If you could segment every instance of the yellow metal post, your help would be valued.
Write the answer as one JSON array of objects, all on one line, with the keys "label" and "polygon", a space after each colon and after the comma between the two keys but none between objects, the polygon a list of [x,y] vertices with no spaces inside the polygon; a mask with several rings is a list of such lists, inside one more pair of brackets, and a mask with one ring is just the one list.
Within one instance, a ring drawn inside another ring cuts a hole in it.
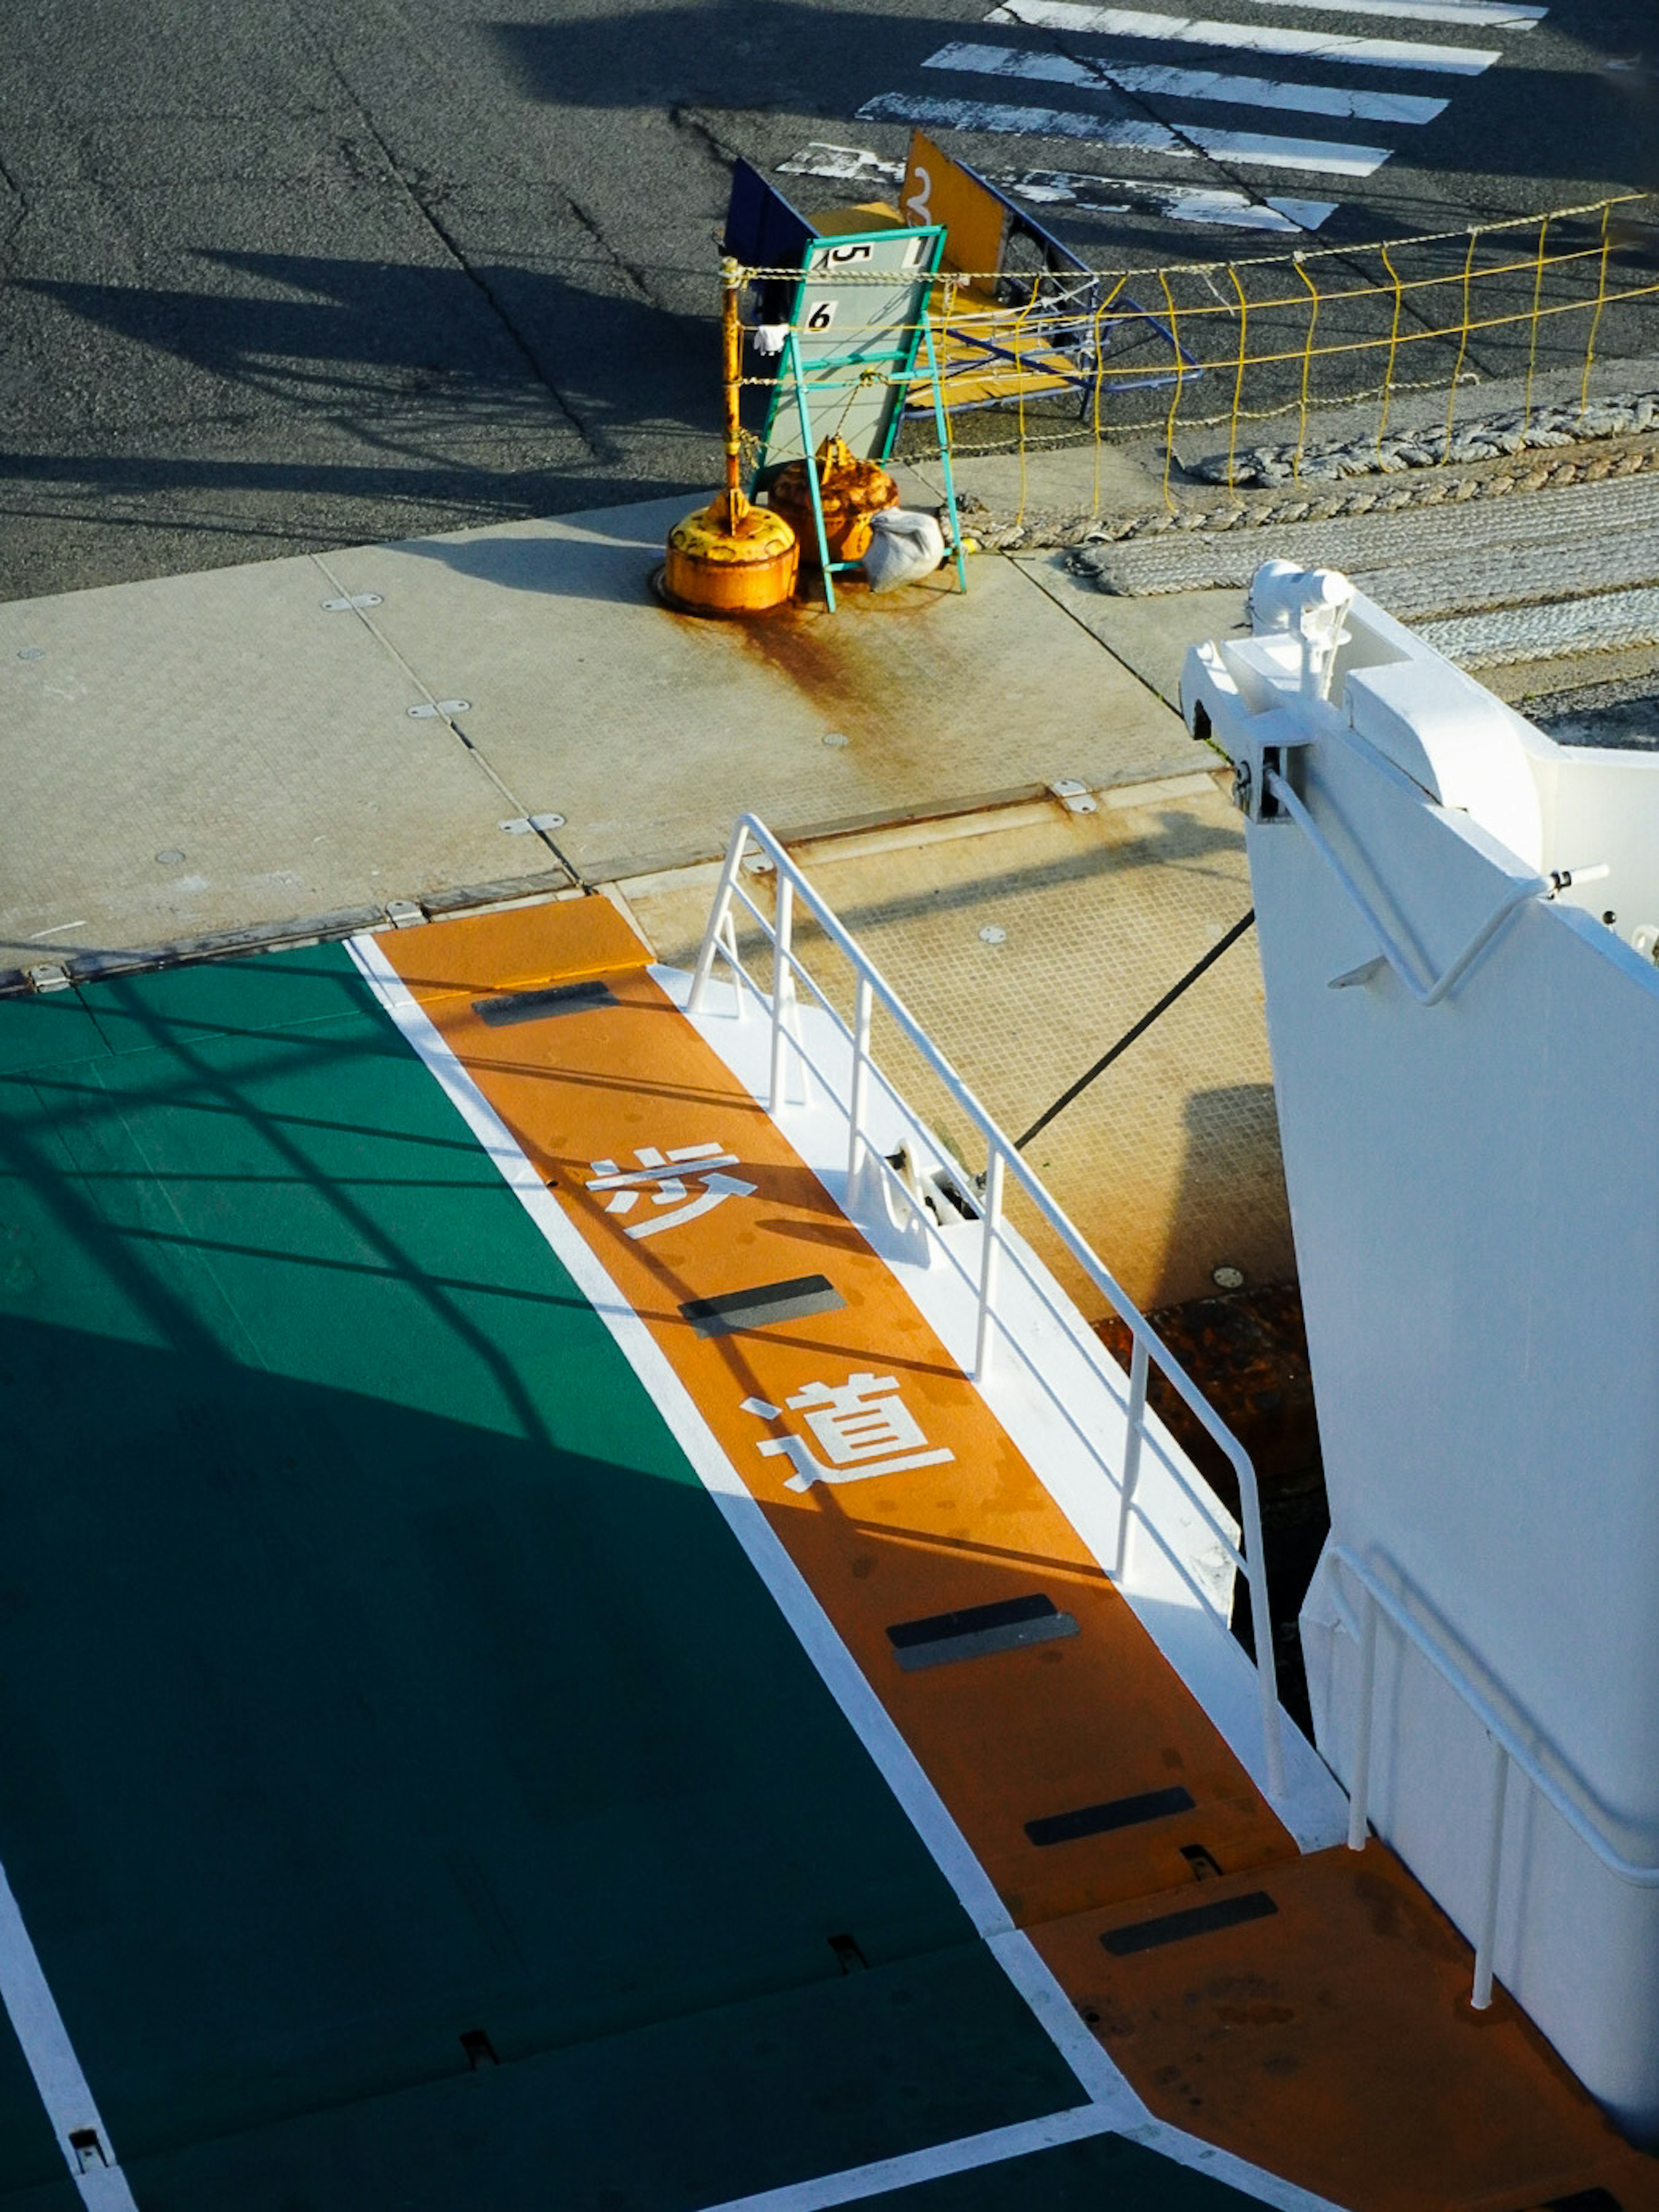
[{"label": "yellow metal post", "polygon": [[796,580],[799,550],[794,532],[781,514],[751,506],[740,487],[741,451],[740,405],[742,338],[738,296],[744,272],[729,258],[722,264],[722,365],[724,392],[725,485],[711,503],[680,522],[670,534],[660,584],[661,595],[678,611],[702,615],[740,616],[770,612],[791,597]]}]

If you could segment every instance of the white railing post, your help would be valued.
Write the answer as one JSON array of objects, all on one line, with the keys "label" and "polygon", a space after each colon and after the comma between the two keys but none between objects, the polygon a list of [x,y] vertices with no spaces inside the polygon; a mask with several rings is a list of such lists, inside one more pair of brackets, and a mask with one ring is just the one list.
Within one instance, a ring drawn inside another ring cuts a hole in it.
[{"label": "white railing post", "polygon": [[1126,1578],[1128,1563],[1132,1526],[1131,1510],[1139,1474],[1149,1375],[1149,1353],[1144,1336],[1138,1330],[1133,1334],[1125,1449],[1120,1489],[1120,1502],[1114,1576],[1120,1583]]},{"label": "white railing post", "polygon": [[802,1033],[799,994],[793,969],[790,973],[786,1018],[789,1036],[793,1042],[794,1060],[799,1077],[801,1106],[810,1109],[813,1100],[812,1074]]},{"label": "white railing post", "polygon": [[860,971],[856,981],[853,1030],[853,1057],[849,1103],[849,1127],[848,1170],[849,1197],[861,1169],[865,1146],[864,1121],[867,1102],[873,995],[869,976]]},{"label": "white railing post", "polygon": [[1350,1793],[1348,1847],[1354,1851],[1363,1850],[1367,1841],[1376,1664],[1379,1608],[1367,1592],[1365,1620],[1362,1636],[1360,1683]]},{"label": "white railing post", "polygon": [[983,1201],[981,1275],[973,1380],[981,1383],[988,1373],[994,1315],[994,1302],[1000,1255],[1005,1169],[1005,1158],[1000,1146],[994,1141],[989,1144]]},{"label": "white railing post", "polygon": [[1281,1713],[1277,1693],[1276,1670],[1258,1491],[1253,1466],[1240,1445],[1231,1456],[1240,1490],[1240,1516],[1244,1528],[1246,1571],[1250,1588],[1258,1695],[1262,1717],[1266,1778],[1269,1798],[1281,1800],[1285,1790]]},{"label": "white railing post", "polygon": [[749,1011],[734,922],[729,904],[722,927],[721,944],[731,969],[734,1018],[740,1022],[747,1021]]},{"label": "white railing post", "polygon": [[[1481,2009],[1490,2002],[1504,1848],[1510,1778],[1512,1770],[1616,1879],[1644,1890],[1659,1890],[1659,1863],[1633,1861],[1618,1851],[1601,1820],[1574,1797],[1549,1768],[1565,1764],[1553,1747],[1543,1747],[1551,1764],[1545,1764],[1539,1747],[1528,1745],[1407,1605],[1397,1590],[1390,1590],[1346,1545],[1331,1540],[1326,1554],[1358,1587],[1379,1620],[1385,1620],[1401,1639],[1401,1655],[1415,1651],[1485,1731],[1492,1748],[1486,1844],[1486,1885],[1480,1897],[1476,1981],[1473,2003]],[[1395,1580],[1401,1579],[1400,1569],[1389,1562]]]},{"label": "white railing post", "polygon": [[1471,2008],[1479,2010],[1488,2008],[1492,2002],[1494,1959],[1503,1863],[1505,1808],[1510,1759],[1507,1750],[1496,1736],[1489,1735],[1492,1760],[1485,1887],[1476,1947]]},{"label": "white railing post", "polygon": [[[694,971],[687,1002],[688,1013],[700,1012],[716,951],[726,949],[720,943],[722,931],[729,926],[732,889],[748,841],[748,829],[741,822],[734,831],[723,861],[709,917]],[[739,1014],[742,1011],[742,982],[736,966],[735,933],[730,951],[733,968],[733,984]]]},{"label": "white railing post", "polygon": [[784,1106],[784,1014],[793,975],[789,964],[793,924],[793,884],[781,866],[775,872],[775,902],[774,931],[769,1112],[776,1117]]}]

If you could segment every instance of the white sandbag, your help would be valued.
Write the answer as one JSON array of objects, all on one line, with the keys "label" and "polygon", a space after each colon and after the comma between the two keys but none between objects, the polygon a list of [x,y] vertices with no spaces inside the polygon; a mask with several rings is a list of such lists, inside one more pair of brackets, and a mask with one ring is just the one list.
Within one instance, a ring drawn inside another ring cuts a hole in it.
[{"label": "white sandbag", "polygon": [[883,592],[919,580],[936,569],[945,556],[945,540],[939,523],[932,514],[890,507],[871,516],[872,541],[861,563],[873,592]]}]

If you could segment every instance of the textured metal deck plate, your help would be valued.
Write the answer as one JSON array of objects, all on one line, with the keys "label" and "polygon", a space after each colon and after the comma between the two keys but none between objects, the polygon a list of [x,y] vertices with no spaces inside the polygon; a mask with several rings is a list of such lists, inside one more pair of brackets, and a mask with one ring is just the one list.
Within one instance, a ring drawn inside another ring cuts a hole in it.
[{"label": "textured metal deck plate", "polygon": [[474,1001],[473,1011],[488,1027],[503,1027],[552,1017],[613,1006],[617,1003],[608,982],[592,980],[492,996]]},{"label": "textured metal deck plate", "polygon": [[843,1309],[846,1300],[824,1275],[815,1274],[763,1285],[753,1289],[683,1302],[679,1311],[700,1337],[715,1337]]},{"label": "textured metal deck plate", "polygon": [[1194,1801],[1185,1787],[1176,1785],[1166,1789],[1129,1796],[1025,1823],[1025,1835],[1035,1846],[1045,1847],[1140,1824],[1194,1809]]},{"label": "textured metal deck plate", "polygon": [[1218,1931],[1275,1915],[1279,1907],[1267,1893],[1256,1891],[1109,1930],[1099,1938],[1103,1948],[1113,1956],[1127,1956],[1204,1934]]},{"label": "textured metal deck plate", "polygon": [[1079,1623],[1073,1616],[1060,1610],[1043,1595],[1033,1594],[890,1626],[886,1632],[900,1668],[909,1672],[1079,1634]]}]

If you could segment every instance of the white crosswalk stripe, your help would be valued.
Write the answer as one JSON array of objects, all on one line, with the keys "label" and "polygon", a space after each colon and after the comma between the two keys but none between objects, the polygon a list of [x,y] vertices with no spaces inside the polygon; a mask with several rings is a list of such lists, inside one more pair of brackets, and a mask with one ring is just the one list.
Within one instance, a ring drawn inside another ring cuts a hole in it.
[{"label": "white crosswalk stripe", "polygon": [[1432,121],[1449,104],[1442,98],[1235,76],[1228,72],[1126,64],[1115,59],[1081,62],[1066,54],[957,41],[928,56],[922,66],[933,70],[1066,84],[1106,92],[1113,89],[1356,119],[1419,125]]},{"label": "white crosswalk stripe", "polygon": [[[1186,103],[1408,130],[1433,124],[1450,104],[1442,94],[1377,86],[1375,70],[1464,79],[1478,77],[1504,58],[1502,47],[1261,20],[1311,9],[1330,17],[1440,25],[1476,36],[1531,32],[1549,12],[1539,0],[1220,0],[1226,15],[1198,15],[1086,0],[998,0],[983,22],[1040,34],[1027,44],[988,38],[954,39],[927,56],[920,66],[939,77],[969,76],[1018,87],[1061,87],[1094,99],[1068,106],[892,88],[875,95],[857,110],[860,119],[915,124],[933,133],[962,131],[1101,145],[1178,161],[1205,158],[1240,169],[1291,170],[1336,179],[1365,179],[1389,162],[1395,146],[1231,127],[1188,116]],[[1205,186],[1026,167],[997,173],[1001,189],[1033,202],[1096,213],[1150,213],[1176,222],[1271,231],[1315,231],[1336,210],[1337,202],[1233,190],[1231,177]],[[785,167],[805,173],[842,174],[837,161],[872,166],[878,157],[857,149],[810,148]],[[1242,56],[1284,58],[1301,65],[1284,76],[1230,65]],[[1152,44],[1204,49],[1190,66],[1146,52]]]},{"label": "white crosswalk stripe", "polygon": [[1322,200],[1273,196],[1253,201],[1237,191],[1188,186],[1149,179],[1124,179],[1061,171],[1030,170],[1005,175],[1004,190],[1034,204],[1070,204],[1097,212],[1152,212],[1173,221],[1279,233],[1304,233],[1316,229],[1334,210],[1335,204]]},{"label": "white crosswalk stripe", "polygon": [[1267,167],[1310,170],[1327,174],[1366,177],[1389,159],[1389,149],[1215,129],[1200,125],[1187,125],[1178,133],[1154,121],[1067,110],[888,93],[868,101],[858,112],[859,119],[908,121],[931,130],[947,129],[1086,140],[1103,144],[1156,151],[1174,158],[1210,157]]},{"label": "white crosswalk stripe", "polygon": [[1240,0],[1243,5],[1315,9],[1326,14],[1365,15],[1409,21],[1427,21],[1489,30],[1503,28],[1525,32],[1533,29],[1548,13],[1547,6],[1522,4],[1522,0]]},{"label": "white crosswalk stripe", "polygon": [[1501,58],[1501,51],[1304,30],[1273,25],[1178,16],[1137,9],[1088,4],[1088,0],[1006,0],[984,19],[993,24],[1016,23],[1076,33],[1091,33],[1311,58],[1331,63],[1476,76]]},{"label": "white crosswalk stripe", "polygon": [[[1159,179],[1132,179],[1042,168],[989,171],[989,180],[1014,197],[1037,206],[1066,205],[1099,213],[1156,215],[1170,221],[1280,234],[1304,233],[1318,228],[1337,204],[1328,201],[1273,195],[1253,200],[1239,191],[1194,186]],[[902,180],[904,163],[886,161],[872,149],[815,140],[778,166],[780,174],[836,180],[869,194],[885,190]]]}]

